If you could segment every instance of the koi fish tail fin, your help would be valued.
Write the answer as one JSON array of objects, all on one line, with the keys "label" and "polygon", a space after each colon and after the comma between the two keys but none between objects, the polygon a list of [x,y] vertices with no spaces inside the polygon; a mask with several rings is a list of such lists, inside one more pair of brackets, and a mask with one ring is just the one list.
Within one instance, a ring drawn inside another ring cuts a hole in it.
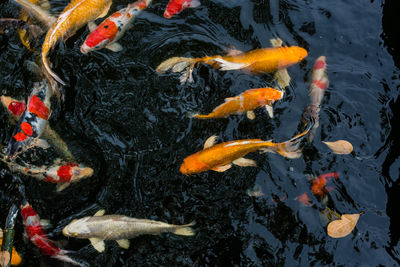
[{"label": "koi fish tail fin", "polygon": [[192,114],[191,116],[192,118],[203,119],[207,119],[211,118],[210,114],[205,115],[197,114]]},{"label": "koi fish tail fin", "polygon": [[[57,74],[52,71],[49,65],[49,63],[47,57],[47,53],[49,50],[48,48],[43,45],[42,52],[42,61],[45,71],[44,73],[49,75],[46,75],[50,83],[52,83],[51,80],[56,81],[65,86],[66,84],[62,79],[57,76]],[[46,43],[46,40],[45,41]]]},{"label": "koi fish tail fin", "polygon": [[276,145],[272,150],[277,153],[287,158],[293,159],[301,157],[302,153],[302,149],[300,148],[299,147],[300,143],[304,138],[310,130],[314,124],[310,123],[305,131],[297,135],[291,139],[285,142],[276,144]]},{"label": "koi fish tail fin", "polygon": [[155,70],[159,73],[164,73],[171,69],[173,70],[171,71],[175,73],[179,72],[183,72],[180,78],[181,83],[183,83],[187,81],[191,82],[193,81],[192,74],[194,66],[199,60],[198,59],[190,58],[178,57],[174,57],[169,59],[168,59],[161,63]]},{"label": "koi fish tail fin", "polygon": [[192,222],[192,223],[184,225],[176,226],[175,231],[174,229],[172,233],[176,235],[188,236],[192,236],[195,235],[195,231],[190,227],[192,226],[196,223],[194,222]]},{"label": "koi fish tail fin", "polygon": [[67,255],[69,252],[65,250],[61,250],[57,255],[55,255],[51,257],[61,261],[73,264],[79,266],[83,267],[84,266],[89,266],[88,263],[81,261],[79,262],[73,259],[69,256]]}]

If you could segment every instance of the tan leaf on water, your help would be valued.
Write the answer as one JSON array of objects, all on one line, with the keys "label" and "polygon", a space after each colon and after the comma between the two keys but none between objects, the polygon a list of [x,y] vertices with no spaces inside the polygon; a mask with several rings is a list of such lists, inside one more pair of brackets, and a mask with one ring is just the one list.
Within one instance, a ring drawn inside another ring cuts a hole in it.
[{"label": "tan leaf on water", "polygon": [[346,236],[352,232],[356,225],[360,216],[363,213],[358,213],[360,214],[344,214],[342,215],[340,220],[335,220],[330,222],[327,227],[327,232],[330,237],[337,238],[345,237]]},{"label": "tan leaf on water", "polygon": [[2,251],[4,252],[0,252],[0,265],[3,267],[7,266],[9,264],[10,260],[10,253],[7,251]]},{"label": "tan leaf on water", "polygon": [[336,154],[349,154],[353,151],[353,147],[351,143],[345,140],[339,140],[334,142],[329,142],[321,141],[325,144]]}]

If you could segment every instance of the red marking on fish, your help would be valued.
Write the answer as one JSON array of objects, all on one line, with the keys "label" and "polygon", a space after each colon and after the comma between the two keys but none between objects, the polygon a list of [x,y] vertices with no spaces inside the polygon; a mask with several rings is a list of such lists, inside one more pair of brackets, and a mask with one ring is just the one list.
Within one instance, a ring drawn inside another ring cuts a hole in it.
[{"label": "red marking on fish", "polygon": [[22,122],[21,124],[21,128],[24,133],[28,136],[32,136],[33,135],[33,131],[32,127],[29,123],[25,122]]},{"label": "red marking on fish", "polygon": [[314,69],[316,70],[321,69],[325,67],[325,62],[323,60],[319,60],[315,62]]},{"label": "red marking on fish", "polygon": [[327,86],[327,82],[322,82],[319,80],[314,80],[313,82],[316,86],[322,90],[325,90]]},{"label": "red marking on fish", "polygon": [[[140,9],[142,10],[146,8],[147,6],[147,4],[145,0],[142,1],[136,5],[134,6],[136,6]],[[129,16],[129,13],[128,14]]]},{"label": "red marking on fish", "polygon": [[197,0],[170,0],[168,4],[164,13],[164,17],[166,18],[170,18],[176,14],[180,13],[182,10],[186,8],[198,6],[201,3]]},{"label": "red marking on fish", "polygon": [[49,120],[48,119],[50,112],[49,110],[41,99],[35,95],[33,95],[29,103],[28,109],[29,111],[30,112],[36,115],[40,118],[45,120]]},{"label": "red marking on fish", "polygon": [[20,132],[14,135],[14,139],[18,142],[24,141],[27,137],[24,133]]},{"label": "red marking on fish", "polygon": [[28,206],[24,207],[21,211],[21,214],[24,220],[25,220],[29,217],[32,216],[36,216],[37,214],[35,210],[30,206]]},{"label": "red marking on fish", "polygon": [[67,165],[63,165],[62,167],[61,165],[57,171],[57,174],[60,178],[60,182],[69,182],[73,175],[72,167]]},{"label": "red marking on fish", "polygon": [[[90,33],[85,42],[86,45],[90,48],[92,48],[99,44],[103,41],[107,39],[108,39],[110,44],[113,40],[114,40],[118,32],[118,28],[116,24],[112,20],[108,19],[102,23],[93,31]],[[118,11],[119,15],[122,15],[119,13]]]},{"label": "red marking on fish", "polygon": [[22,115],[22,114],[24,111],[26,106],[25,103],[17,101],[13,101],[9,104],[8,109],[13,115],[18,116]]},{"label": "red marking on fish", "polygon": [[44,179],[43,180],[44,182],[55,183],[57,183],[57,180],[52,177],[48,176]]},{"label": "red marking on fish", "polygon": [[297,197],[296,196],[296,200],[297,200],[302,203],[306,206],[311,206],[311,203],[309,198],[307,194],[304,192],[303,194]]},{"label": "red marking on fish", "polygon": [[331,172],[333,173],[328,173],[320,175],[319,177],[314,179],[312,185],[312,192],[316,195],[320,197],[332,190],[334,189],[331,187],[325,188],[327,187],[325,187],[328,181],[328,180],[332,180],[332,178],[338,179],[339,175],[339,173],[337,172]]},{"label": "red marking on fish", "polygon": [[65,164],[67,165],[65,166],[75,167],[79,166],[79,164],[71,162],[69,162]]}]

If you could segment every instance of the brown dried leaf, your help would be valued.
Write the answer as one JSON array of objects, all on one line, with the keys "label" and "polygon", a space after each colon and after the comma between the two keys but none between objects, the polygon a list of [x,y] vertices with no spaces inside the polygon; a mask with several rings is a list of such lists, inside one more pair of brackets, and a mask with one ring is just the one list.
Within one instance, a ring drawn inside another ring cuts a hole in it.
[{"label": "brown dried leaf", "polygon": [[335,220],[330,222],[327,227],[327,232],[330,237],[335,238],[339,238],[344,237],[351,233],[355,227],[357,223],[359,218],[362,213],[358,213],[360,214],[344,214],[342,215],[340,220]]},{"label": "brown dried leaf", "polygon": [[4,252],[0,252],[0,264],[2,267],[6,267],[10,262],[10,253],[7,251],[2,251]]},{"label": "brown dried leaf", "polygon": [[329,142],[321,141],[325,144],[336,154],[349,154],[353,151],[353,147],[351,143],[345,140],[339,140],[334,142]]}]

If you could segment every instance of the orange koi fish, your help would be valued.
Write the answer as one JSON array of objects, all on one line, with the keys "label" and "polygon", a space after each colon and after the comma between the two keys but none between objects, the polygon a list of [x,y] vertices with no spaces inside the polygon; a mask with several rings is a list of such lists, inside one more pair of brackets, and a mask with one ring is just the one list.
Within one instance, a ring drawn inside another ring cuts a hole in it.
[{"label": "orange koi fish", "polygon": [[[22,260],[21,256],[19,255],[14,246],[13,246],[12,250],[11,263],[12,266],[16,266],[20,264]],[[2,244],[3,238],[2,240],[3,233],[1,227],[0,229],[0,251],[1,249]]]},{"label": "orange koi fish", "polygon": [[293,159],[301,157],[301,150],[299,147],[299,143],[308,132],[310,128],[309,126],[304,132],[283,143],[274,143],[270,141],[264,141],[260,139],[252,139],[232,141],[218,144],[215,144],[217,136],[212,136],[204,143],[204,149],[184,159],[183,163],[180,168],[180,173],[187,175],[212,170],[219,172],[223,172],[232,167],[232,163],[236,165],[244,167],[251,166],[256,166],[255,161],[244,158],[243,157],[249,153],[259,150],[263,153],[268,152],[278,153],[285,157]]},{"label": "orange koi fish", "polygon": [[215,108],[210,114],[205,115],[195,114],[193,117],[201,119],[220,118],[225,118],[232,114],[236,114],[244,112],[247,112],[247,117],[250,119],[254,119],[255,117],[253,110],[262,106],[268,106],[268,110],[274,101],[278,100],[283,98],[283,92],[272,88],[259,88],[257,89],[250,89],[235,97],[226,98],[224,103]]},{"label": "orange koi fish", "polygon": [[174,57],[166,60],[159,65],[155,70],[159,73],[164,73],[170,69],[174,72],[183,72],[180,78],[181,82],[192,81],[192,74],[194,66],[198,63],[202,63],[210,65],[215,68],[223,71],[234,70],[241,70],[250,72],[256,74],[270,73],[290,66],[299,62],[307,56],[307,51],[300,47],[292,46],[290,47],[279,47],[258,49],[247,52],[242,52],[236,55],[220,56],[220,55],[208,57],[194,58]]},{"label": "orange koi fish", "polygon": [[329,173],[323,174],[314,179],[312,183],[312,192],[317,196],[322,197],[326,194],[334,188],[326,187],[328,180],[332,180],[332,178],[338,179],[340,173],[336,172],[332,172],[334,173]]},{"label": "orange koi fish", "polygon": [[168,4],[164,13],[164,17],[169,19],[170,18],[176,14],[180,13],[183,9],[192,7],[192,8],[200,6],[200,1],[198,0],[170,0]]},{"label": "orange koi fish", "polygon": [[116,12],[106,19],[98,26],[93,30],[93,28],[91,32],[88,36],[83,44],[80,49],[83,54],[96,50],[100,49],[105,48],[109,49],[114,52],[118,52],[122,50],[122,46],[117,42],[132,25],[131,24],[138,15],[148,6],[149,6],[152,0],[139,0]]},{"label": "orange koi fish", "polygon": [[60,79],[51,69],[47,59],[47,55],[52,47],[62,38],[64,41],[76,33],[76,31],[88,23],[98,18],[104,17],[107,14],[113,0],[73,0],[66,7],[53,25],[48,31],[42,46],[42,62],[48,74],[61,84],[65,85],[65,82]]}]

